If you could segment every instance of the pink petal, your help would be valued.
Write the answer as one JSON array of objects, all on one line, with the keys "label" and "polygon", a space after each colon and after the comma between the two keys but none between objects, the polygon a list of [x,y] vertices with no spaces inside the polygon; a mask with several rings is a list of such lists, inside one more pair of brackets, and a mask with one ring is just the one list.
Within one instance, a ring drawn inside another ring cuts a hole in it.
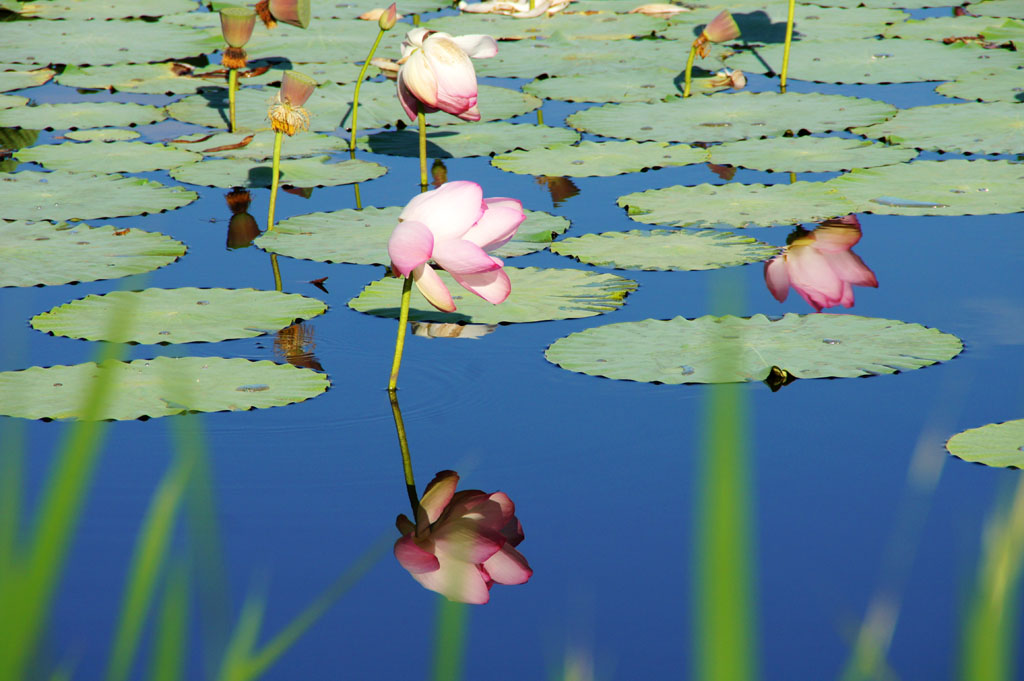
[{"label": "pink petal", "polygon": [[422,52],[433,73],[435,80],[436,102],[429,102],[442,110],[455,115],[463,114],[476,106],[478,89],[475,71],[471,59],[461,47],[446,33],[434,33],[424,41]]},{"label": "pink petal", "polygon": [[[437,99],[438,84],[436,75],[427,58],[422,48],[411,54],[399,70],[398,79],[401,83],[399,87],[399,96],[402,96],[403,85],[415,99],[430,107],[440,108]],[[415,120],[415,115],[410,116]],[[406,109],[407,115],[410,110]]]},{"label": "pink petal", "polygon": [[452,39],[469,57],[476,58],[490,58],[496,56],[498,52],[498,45],[495,39],[488,35],[474,34],[454,37]]},{"label": "pink petal", "polygon": [[423,587],[441,594],[452,601],[474,604],[483,604],[489,602],[489,590],[488,585],[479,567],[475,564],[441,558],[440,563],[440,569],[432,572],[416,573],[412,575]]},{"label": "pink petal", "polygon": [[420,505],[426,513],[430,523],[435,523],[450,503],[455,492],[460,477],[455,471],[445,470],[437,473],[434,478],[427,486],[420,500]]},{"label": "pink petal", "polygon": [[840,252],[825,254],[832,268],[842,280],[853,285],[862,286],[877,287],[877,280],[872,270],[866,266],[860,257],[850,251],[842,251]]},{"label": "pink petal", "polygon": [[[411,121],[416,121],[418,108],[421,103],[405,84],[400,68],[397,80],[397,90],[400,103]],[[430,113],[438,109],[424,105],[424,113]]]},{"label": "pink petal", "polygon": [[844,307],[849,308],[854,305],[854,293],[849,282],[844,282],[843,285],[842,295],[836,304],[840,304]]},{"label": "pink petal", "polygon": [[820,295],[811,295],[816,301],[837,301],[841,296],[843,282],[832,268],[826,258],[812,247],[801,247],[795,248],[791,246],[787,256],[787,269],[792,287],[801,292],[815,292]]},{"label": "pink petal", "polygon": [[814,247],[821,252],[834,252],[848,250],[861,240],[862,233],[859,226],[851,226],[833,221],[811,232],[815,242]]},{"label": "pink petal", "polygon": [[475,274],[467,274],[451,273],[454,279],[463,287],[487,301],[493,304],[498,304],[504,302],[510,294],[511,286],[508,276],[502,268],[493,271]]},{"label": "pink petal", "polygon": [[499,551],[506,541],[499,533],[490,530],[474,520],[466,519],[442,520],[431,534],[437,555],[450,557],[460,561],[480,564]]},{"label": "pink petal", "polygon": [[521,204],[517,206],[494,206],[489,203],[490,199],[485,199],[486,210],[483,215],[473,227],[464,235],[464,239],[477,245],[486,251],[494,250],[501,247],[513,237],[521,223],[525,220],[525,214],[522,209]]},{"label": "pink petal", "polygon": [[449,291],[437,272],[431,268],[429,264],[424,264],[412,271],[415,284],[420,292],[429,303],[437,309],[443,312],[455,312],[456,307]]},{"label": "pink petal", "polygon": [[461,113],[457,114],[458,118],[469,121],[478,121],[482,118],[478,107],[474,104],[473,106],[465,110]]},{"label": "pink petal", "polygon": [[786,261],[785,256],[780,255],[766,262],[764,268],[764,275],[765,281],[769,290],[777,301],[781,302],[785,301],[788,296],[789,286],[789,279],[786,267]]},{"label": "pink petal", "polygon": [[388,242],[388,254],[397,272],[403,277],[407,277],[413,270],[431,259],[434,242],[433,233],[423,224],[416,221],[401,221],[395,228]]},{"label": "pink petal", "polygon": [[511,546],[507,544],[484,562],[483,566],[492,580],[501,584],[512,585],[525,583],[532,576],[533,572],[524,556]]},{"label": "pink petal", "polygon": [[461,238],[484,215],[484,206],[481,187],[476,183],[467,181],[454,181],[446,183],[439,188],[418,195],[410,200],[400,215],[400,220],[412,220],[424,223],[432,232],[436,240]]},{"label": "pink petal", "polygon": [[417,544],[411,535],[399,538],[394,545],[394,554],[404,569],[415,575],[437,571],[440,567],[440,562],[435,555],[425,550]]},{"label": "pink petal", "polygon": [[479,246],[466,240],[460,239],[449,239],[436,242],[433,251],[433,257],[436,263],[450,273],[467,274],[473,274],[492,271],[501,268],[502,262],[490,256]]}]

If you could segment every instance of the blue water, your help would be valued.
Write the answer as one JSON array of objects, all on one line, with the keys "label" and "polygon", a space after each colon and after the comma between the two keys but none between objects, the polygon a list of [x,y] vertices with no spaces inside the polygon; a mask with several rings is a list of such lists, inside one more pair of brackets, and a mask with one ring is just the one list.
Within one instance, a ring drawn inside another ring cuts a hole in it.
[{"label": "blue water", "polygon": [[[899,614],[887,662],[902,679],[950,679],[955,673],[965,602],[975,580],[985,520],[1021,473],[966,464],[943,453],[943,440],[963,429],[1020,417],[1024,399],[1024,294],[1016,278],[1024,253],[1020,215],[910,219],[862,214],[863,239],[854,249],[877,275],[879,289],[856,289],[855,314],[917,322],[961,337],[967,347],[954,361],[905,374],[858,379],[797,381],[774,394],[762,383],[742,387],[751,414],[749,458],[738,473],[749,481],[759,670],[764,679],[837,678],[874,593],[895,583]],[[553,679],[567,651],[582,650],[602,679],[692,678],[694,546],[705,387],[652,385],[601,379],[568,372],[544,361],[543,348],[571,332],[613,322],[728,312],[744,315],[812,312],[795,293],[780,305],[765,288],[760,264],[719,272],[617,272],[641,284],[620,311],[591,319],[504,326],[480,340],[409,339],[400,380],[400,398],[420,489],[439,469],[459,470],[463,487],[505,491],[515,502],[527,536],[520,548],[536,572],[526,586],[493,588],[491,604],[469,609],[466,679]],[[306,324],[333,387],[317,399],[284,408],[203,415],[187,422],[207,440],[234,615],[250,589],[267,595],[265,637],[281,628],[384,534],[397,538],[392,521],[408,507],[386,385],[397,322],[358,314],[344,305],[384,268],[280,259],[285,291],[323,298],[331,310]],[[98,678],[106,664],[125,577],[141,516],[173,457],[167,419],[113,424],[73,544],[44,648],[54,661],[71,660],[79,679]],[[274,288],[268,254],[253,248],[230,252],[224,245],[228,217],[221,190],[202,188],[200,201],[170,213],[98,222],[165,232],[190,246],[181,262],[132,280],[0,291],[0,370],[88,361],[96,345],[33,332],[25,320],[62,302],[119,288],[192,286]],[[397,679],[429,677],[439,597],[419,587],[388,553],[271,671],[268,678]],[[701,165],[618,177],[575,179],[581,192],[557,207],[532,177],[500,172],[483,159],[446,159],[449,179],[477,180],[487,195],[506,195],[572,220],[568,235],[637,228],[614,203],[617,196],[644,188],[721,181]],[[364,206],[402,205],[417,192],[417,159],[362,155],[389,166],[388,175],[360,186]],[[34,502],[68,423],[29,422],[25,495]],[[130,357],[189,354],[283,360],[265,338],[178,347],[132,346]],[[907,106],[943,102],[928,86],[826,86],[793,82],[790,89],[860,94]],[[316,189],[310,199],[280,194],[277,217],[355,207],[353,187]],[[513,259],[515,266],[592,268],[546,252]],[[921,466],[939,476],[933,491],[907,482],[915,449]],[[147,139],[168,139],[193,128],[167,121],[141,130]],[[711,305],[716,287],[734,285],[743,292],[728,310]],[[74,92],[51,84],[28,92],[40,101],[66,100]],[[738,171],[734,182],[788,182],[788,175]],[[768,243],[783,246],[789,227],[747,230]],[[554,124],[579,107],[547,102],[544,122]],[[269,192],[256,189],[250,211],[262,224]],[[754,76],[750,89],[772,89],[773,82]],[[327,295],[306,282],[326,276]],[[175,552],[187,555],[184,530]],[[146,176],[174,185],[164,172]]]}]

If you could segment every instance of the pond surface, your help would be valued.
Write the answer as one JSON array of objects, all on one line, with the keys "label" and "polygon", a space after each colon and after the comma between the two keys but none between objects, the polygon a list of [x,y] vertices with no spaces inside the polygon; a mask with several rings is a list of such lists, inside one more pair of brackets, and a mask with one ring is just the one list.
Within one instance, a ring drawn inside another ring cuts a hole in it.
[{"label": "pond surface", "polygon": [[[745,614],[754,642],[743,652],[762,679],[840,678],[850,665],[855,642],[869,610],[882,639],[892,627],[884,664],[898,678],[959,678],[963,630],[983,551],[987,521],[1018,484],[1020,472],[968,464],[945,453],[944,440],[965,429],[1021,417],[1024,400],[1024,292],[1018,278],[1024,251],[1020,214],[958,217],[896,217],[861,213],[857,253],[878,279],[878,288],[856,288],[854,314],[923,324],[963,338],[966,350],[954,360],[915,371],[862,379],[798,380],[774,392],[761,382],[741,385],[750,447],[714,479],[736,490],[749,559],[733,567],[753,588]],[[602,679],[697,678],[694,652],[709,621],[697,614],[702,533],[716,526],[704,496],[715,494],[702,448],[712,388],[614,381],[565,371],[544,360],[544,348],[573,332],[607,323],[731,313],[743,316],[814,312],[795,292],[779,304],[765,286],[762,264],[707,272],[615,272],[640,283],[619,311],[588,319],[500,326],[478,339],[408,338],[398,394],[420,491],[437,470],[458,470],[464,488],[505,491],[514,501],[527,538],[519,547],[535,572],[526,586],[494,586],[490,604],[466,608],[464,676],[473,679],[590,678],[562,672],[574,664]],[[397,322],[358,313],[345,305],[384,268],[279,259],[283,290],[322,299],[330,311],[302,325],[307,347],[332,382],[330,390],[314,399],[282,408],[193,416],[176,423],[205,441],[219,530],[232,621],[248,593],[266,596],[263,640],[277,632],[374,546],[379,560],[272,668],[267,678],[431,678],[442,598],[419,587],[389,554],[397,513],[409,513],[387,384]],[[98,678],[106,667],[140,519],[174,458],[173,418],[111,423],[59,587],[43,650],[45,665],[69,660],[76,678]],[[189,245],[182,260],[144,276],[74,285],[0,289],[0,371],[93,360],[97,344],[42,334],[27,327],[27,318],[73,299],[114,290],[185,286],[274,289],[270,256],[255,247],[227,250],[225,190],[192,187],[201,198],[178,211],[91,222],[163,232]],[[483,185],[485,196],[509,196],[572,221],[567,236],[640,228],[614,203],[618,196],[651,188],[724,182],[703,164],[604,178],[573,178],[578,193],[555,203],[546,184],[492,167],[486,158],[445,159],[449,180],[470,179]],[[23,502],[33,507],[70,423],[1,420],[6,444],[19,432],[25,444]],[[286,361],[280,341],[267,337],[183,346],[129,346],[128,358],[203,355]],[[387,167],[388,174],[359,186],[363,206],[402,206],[417,192],[417,159],[362,153]],[[933,93],[934,84],[838,86],[791,81],[790,90],[868,96],[902,108],[951,101]],[[357,207],[352,185],[278,196],[277,217]],[[20,93],[45,101],[171,101],[166,97],[89,94],[50,84]],[[203,598],[195,597],[189,678],[201,676]],[[545,251],[511,259],[516,266],[597,269]],[[144,140],[165,140],[201,129],[171,120],[138,128]],[[739,170],[732,182],[788,183],[789,174]],[[585,106],[545,101],[543,119],[550,126]],[[781,247],[792,228],[778,226],[741,232]],[[181,529],[173,553],[187,561],[205,550]],[[270,192],[255,188],[250,212],[263,224]],[[751,74],[748,90],[773,91],[778,81]],[[486,83],[517,88],[526,80],[484,79]],[[149,651],[144,645],[136,674],[144,678]],[[174,186],[166,172],[142,175]],[[799,179],[825,180],[835,174],[800,174]],[[37,143],[52,142],[58,132],[42,132]],[[326,294],[308,282],[325,277]],[[924,152],[921,159],[956,157]]]}]

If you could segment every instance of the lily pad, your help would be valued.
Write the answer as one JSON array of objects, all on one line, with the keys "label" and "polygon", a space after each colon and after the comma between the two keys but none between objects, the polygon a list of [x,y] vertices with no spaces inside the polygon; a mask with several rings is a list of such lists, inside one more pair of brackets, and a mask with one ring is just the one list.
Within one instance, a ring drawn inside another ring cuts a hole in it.
[{"label": "lily pad", "polygon": [[966,430],[951,437],[946,444],[947,450],[955,456],[966,461],[995,467],[1024,468],[1024,419],[991,424],[977,428]]},{"label": "lily pad", "polygon": [[921,9],[935,7],[948,7],[949,3],[942,0],[816,0],[815,4],[827,7],[846,8],[856,8],[861,7],[882,8]]},{"label": "lily pad", "polygon": [[62,130],[84,128],[119,127],[141,125],[157,122],[165,118],[166,114],[158,107],[133,103],[101,102],[77,102],[75,103],[50,103],[5,110],[0,110],[0,126],[39,129],[53,129]]},{"label": "lily pad", "polygon": [[[910,16],[901,10],[893,9],[857,7],[853,8],[828,8],[815,5],[796,4],[794,8],[794,42],[805,39],[824,40],[859,38],[866,38],[882,34],[890,24],[901,23]],[[754,11],[744,12],[733,6],[729,7],[741,31],[741,40],[747,43],[769,43],[784,40],[785,25],[788,17],[788,3],[766,3],[760,7],[750,6]],[[701,27],[714,17],[720,8],[715,7],[680,16],[685,18],[659,34],[669,39],[691,41],[696,37],[694,30]]]},{"label": "lily pad", "polygon": [[[280,184],[301,187],[335,186],[370,180],[385,174],[387,169],[379,164],[358,159],[352,159],[329,164],[331,157],[326,155],[308,158],[280,160]],[[272,163],[268,161],[257,161],[242,158],[238,159],[215,159],[176,168],[171,171],[171,176],[178,181],[192,184],[226,188],[237,187],[270,187],[272,183]]]},{"label": "lily pad", "polygon": [[156,18],[169,14],[188,12],[197,8],[194,0],[133,0],[129,3],[112,0],[92,0],[85,2],[78,0],[42,0],[25,2],[20,0],[5,0],[0,3],[0,8],[17,13],[26,18],[33,18],[83,21],[149,17]]},{"label": "lily pad", "polygon": [[501,15],[464,13],[457,15],[436,18],[422,24],[427,29],[447,32],[454,35],[471,34],[486,34],[502,40],[544,39],[557,32],[574,39],[623,40],[640,36],[648,36],[666,27],[668,23],[664,19],[637,14],[629,15],[603,14],[592,16],[577,14],[559,14],[550,17],[544,16],[527,19],[519,19]]},{"label": "lily pad", "polygon": [[983,2],[971,3],[970,10],[973,13],[985,16],[1005,17],[1021,19],[1024,19],[1024,13],[1018,0],[987,0]]},{"label": "lily pad", "polygon": [[909,161],[917,156],[917,152],[911,149],[887,146],[853,139],[834,137],[805,136],[793,138],[786,137],[732,142],[710,148],[708,152],[712,163],[733,165],[755,170],[801,172],[832,172],[852,169],[897,164]]},{"label": "lily pad", "polygon": [[837,193],[857,205],[856,211],[898,215],[968,215],[1012,213],[1024,211],[1024,193],[1021,189],[1024,178],[1024,165],[1003,160],[951,160],[947,161],[916,161],[912,163],[871,169],[858,169],[823,183],[825,190]]},{"label": "lily pad", "polygon": [[918,20],[910,20],[893,25],[887,28],[883,35],[887,38],[901,38],[908,39],[941,41],[946,37],[969,36],[976,36],[986,29],[998,25],[1005,20],[996,18],[964,16],[937,16]]},{"label": "lily pad", "polygon": [[[326,312],[327,306],[321,301],[296,294],[248,289],[205,289],[188,287],[173,289],[152,288],[141,291],[117,291],[102,295],[93,295],[58,306],[31,319],[30,323],[33,328],[52,335],[92,340],[148,344],[208,342],[255,337],[276,331],[297,321],[311,318]],[[111,335],[112,322],[127,309],[132,315],[120,324],[115,335]]]},{"label": "lily pad", "polygon": [[545,74],[549,76],[564,76],[605,73],[610,69],[634,68],[640,74],[646,69],[666,68],[670,64],[680,63],[682,58],[679,44],[672,41],[658,40],[631,41],[617,45],[602,41],[579,39],[571,39],[562,34],[558,34],[546,40],[523,40],[511,42],[502,42],[495,57],[473,61],[478,76],[516,77],[535,78]]},{"label": "lily pad", "polygon": [[163,145],[140,142],[98,142],[68,142],[60,144],[35,146],[19,151],[13,156],[20,161],[37,163],[47,168],[81,172],[92,172],[99,166],[108,172],[134,173],[173,168],[197,162],[203,155]]},{"label": "lily pad", "polygon": [[[633,65],[618,65],[619,69],[609,67],[605,72],[538,79],[524,85],[523,90],[529,94],[548,99],[575,102],[652,102],[683,94],[679,68],[636,69]],[[692,87],[695,92],[703,92],[710,78],[694,78]]]},{"label": "lily pad", "polygon": [[677,186],[628,194],[620,197],[616,203],[626,209],[631,218],[642,223],[682,226],[703,226],[726,225],[740,228],[818,222],[857,211],[856,205],[836,191],[831,191],[826,183],[801,181],[791,184],[770,185],[729,183],[722,185]]},{"label": "lily pad", "polygon": [[[402,207],[373,208],[369,207],[361,210],[348,209],[295,216],[279,222],[273,231],[267,232],[254,241],[257,246],[267,251],[294,258],[323,262],[380,265],[388,264],[387,243],[398,221]],[[548,246],[555,236],[566,231],[571,223],[564,218],[539,211],[526,210],[526,218],[512,240],[493,253],[498,257],[511,257],[541,250]]]},{"label": "lily pad", "polygon": [[16,95],[0,94],[0,109],[12,109],[18,107],[25,107],[30,100],[26,97]]},{"label": "lily pad", "polygon": [[165,235],[133,228],[119,229],[109,225],[95,228],[83,223],[53,225],[47,222],[32,223],[16,221],[3,224],[0,230],[0,286],[20,286],[53,285],[110,279],[151,271],[172,263],[187,252],[185,245]]},{"label": "lily pad", "polygon": [[0,218],[32,220],[81,220],[130,216],[172,210],[188,204],[199,197],[196,193],[177,186],[168,187],[153,181],[116,175],[97,175],[64,171],[41,172],[22,171],[15,173],[0,173]]},{"label": "lily pad", "polygon": [[240,411],[286,405],[306,400],[325,392],[330,384],[327,377],[314,371],[266,361],[256,362],[238,358],[198,357],[171,358],[160,357],[153,359],[139,359],[129,362],[86,363],[73,366],[33,367],[25,370],[0,372],[0,414],[29,419],[80,419],[86,411],[85,403],[100,372],[112,371],[110,393],[94,414],[96,420],[128,420],[146,417],[152,418],[192,412]]},{"label": "lily pad", "polygon": [[636,270],[687,271],[715,269],[763,261],[776,255],[780,249],[751,238],[716,230],[689,231],[685,230],[659,230],[647,231],[634,230],[626,232],[606,232],[561,240],[550,247],[553,252],[573,257],[582,262],[597,266]]},{"label": "lily pad", "polygon": [[0,92],[12,91],[41,85],[49,81],[56,74],[53,70],[45,68],[35,69],[13,70],[6,70],[9,65],[0,65]]},{"label": "lily pad", "polygon": [[[443,128],[427,128],[427,157],[432,158],[442,158],[484,156],[516,149],[535,149],[550,145],[571,143],[579,139],[578,133],[564,128],[502,122],[488,122],[465,126],[447,126]],[[402,130],[378,132],[367,137],[361,137],[356,141],[359,148],[377,153],[392,155],[418,157],[418,131],[412,127]]]},{"label": "lily pad", "polygon": [[797,131],[824,132],[846,129],[858,125],[867,125],[885,120],[895,112],[896,108],[880,101],[836,95],[792,93],[784,95],[771,92],[755,93],[741,92],[732,94],[719,93],[712,97],[696,96],[664,102],[611,104],[587,109],[570,115],[567,119],[568,124],[581,131],[616,138],[665,142],[706,142],[739,140],[750,137],[775,136]]},{"label": "lily pad", "polygon": [[1001,102],[1024,103],[1024,65],[1015,69],[988,68],[963,74],[951,81],[937,86],[936,92],[949,97],[990,102]]},{"label": "lily pad", "polygon": [[97,129],[76,130],[64,133],[63,137],[77,141],[90,142],[92,141],[99,142],[127,141],[139,138],[140,134],[133,130],[113,128],[99,128]]},{"label": "lily pad", "polygon": [[837,378],[890,374],[920,368],[951,359],[962,351],[962,342],[954,336],[913,323],[848,315],[819,314],[807,315],[787,314],[777,320],[759,314],[749,318],[707,316],[696,319],[649,320],[606,325],[581,331],[555,341],[545,352],[547,360],[567,370],[614,379],[667,384],[752,382],[764,380],[775,366],[799,378]]},{"label": "lily pad", "polygon": [[[891,143],[921,149],[967,153],[1000,154],[1013,154],[1024,153],[1024,107],[1010,103],[978,103],[972,102],[935,105],[902,109],[890,120],[871,126],[855,128],[851,132]],[[1024,71],[1017,72],[1024,76]]]},{"label": "lily pad", "polygon": [[707,161],[707,151],[683,145],[670,145],[655,142],[609,141],[598,142],[582,141],[578,145],[560,144],[541,149],[513,152],[497,156],[492,159],[492,165],[507,171],[523,174],[582,177],[593,176],[610,176],[655,168],[685,165]]},{"label": "lily pad", "polygon": [[[256,161],[271,159],[276,135],[273,131],[268,130],[255,133],[232,133],[224,132],[212,135],[201,133],[185,136],[168,143],[174,147],[215,157],[248,159]],[[281,150],[281,158],[293,158],[331,153],[348,149],[348,142],[336,136],[304,132],[283,139]],[[252,138],[243,146],[237,147],[248,138]]]},{"label": "lily pad", "polygon": [[[430,306],[414,287],[409,317],[412,321],[456,322],[487,324],[518,323],[591,317],[616,310],[623,305],[625,297],[637,288],[636,282],[619,276],[575,269],[504,268],[511,281],[512,290],[508,299],[499,305],[492,305],[459,286],[445,271],[440,273],[457,306],[456,313],[443,313]],[[403,283],[401,278],[388,277],[368,285],[358,297],[349,301],[348,306],[358,311],[382,317],[398,318]]]}]

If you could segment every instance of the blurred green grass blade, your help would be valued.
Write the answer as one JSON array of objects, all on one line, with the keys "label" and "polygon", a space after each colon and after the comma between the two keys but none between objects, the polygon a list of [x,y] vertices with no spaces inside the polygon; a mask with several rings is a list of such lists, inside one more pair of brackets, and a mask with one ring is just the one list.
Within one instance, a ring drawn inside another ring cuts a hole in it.
[{"label": "blurred green grass blade", "polygon": [[22,464],[22,443],[20,423],[12,423],[7,420],[0,424],[0,443],[4,444],[0,452],[0,612],[5,612],[5,588],[10,588],[16,564],[19,542],[19,533],[21,498]]},{"label": "blurred green grass blade", "polygon": [[265,608],[265,597],[250,594],[246,599],[236,627],[225,649],[222,666],[217,678],[221,681],[240,681],[249,677],[248,672],[248,663],[251,651],[255,648],[261,627]]},{"label": "blurred green grass blade", "polygon": [[151,681],[180,681],[185,678],[184,669],[187,658],[187,647],[189,608],[189,590],[188,565],[183,561],[177,561],[172,564],[168,574],[159,610],[154,640],[155,646],[149,677]]},{"label": "blurred green grass blade", "polygon": [[432,679],[436,681],[460,681],[463,677],[463,665],[466,641],[469,610],[467,604],[450,601],[442,596],[437,597],[436,637]]}]

